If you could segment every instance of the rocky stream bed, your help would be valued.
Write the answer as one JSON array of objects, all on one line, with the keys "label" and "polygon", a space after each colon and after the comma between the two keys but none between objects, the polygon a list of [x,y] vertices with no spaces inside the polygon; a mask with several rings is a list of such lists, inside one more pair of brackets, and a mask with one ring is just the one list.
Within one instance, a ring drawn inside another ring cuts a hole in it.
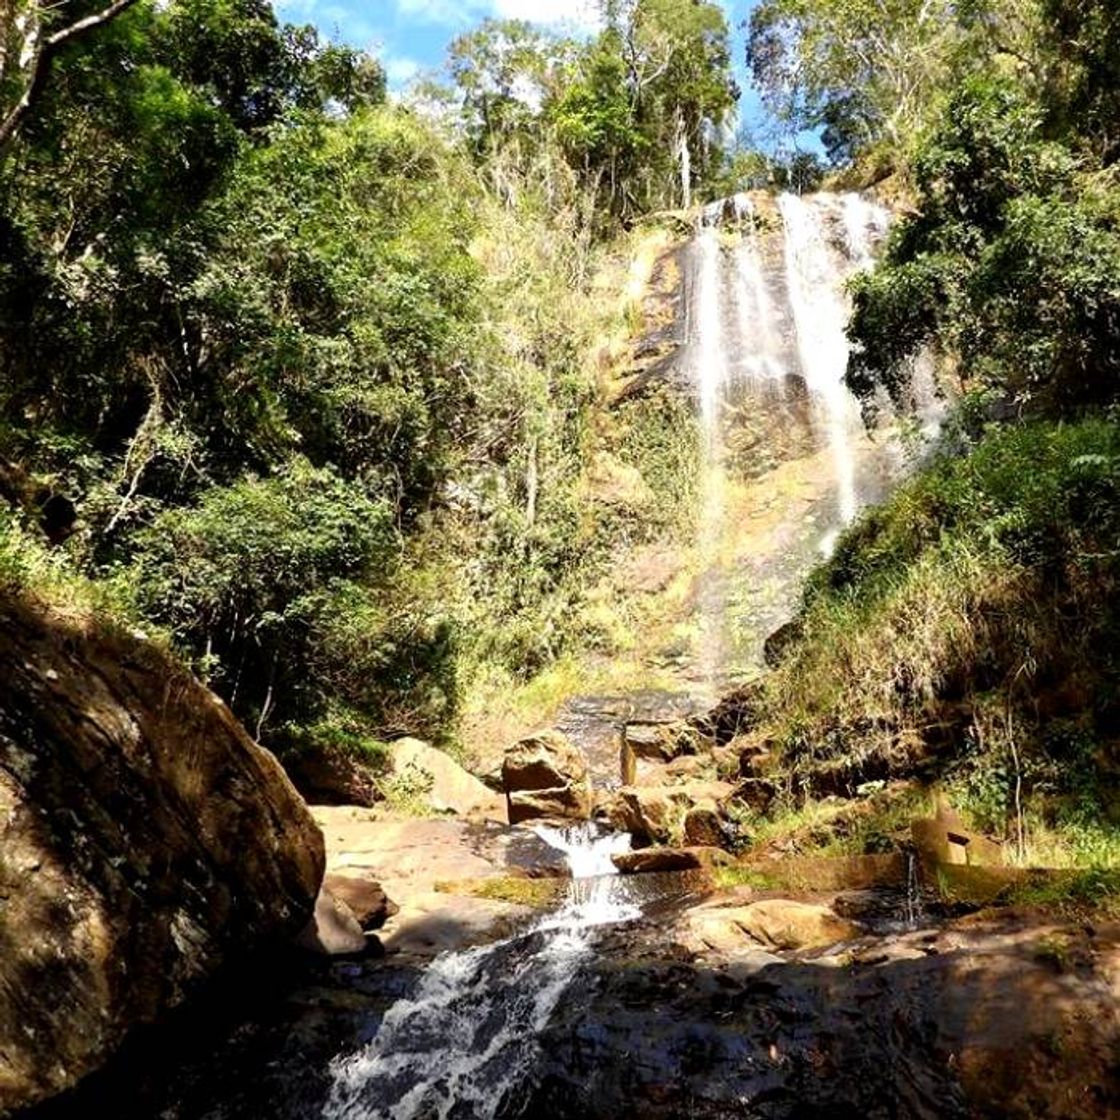
[{"label": "rocky stream bed", "polygon": [[[905,883],[797,893],[717,887],[705,871],[563,879],[565,859],[531,828],[451,820],[377,820],[367,810],[321,810],[331,866],[355,868],[363,850],[376,849],[401,907],[380,932],[387,954],[356,959],[279,957],[247,977],[226,977],[211,995],[173,1023],[135,1038],[121,1057],[77,1094],[42,1110],[36,1120],[63,1120],[92,1114],[149,1120],[289,1120],[396,1117],[719,1118],[836,1118],[1095,1117],[1115,1115],[1120,1101],[1120,927],[1070,923],[1023,909],[981,911],[954,917],[908,895]],[[515,883],[553,891],[554,902],[529,906],[507,899]]]}]

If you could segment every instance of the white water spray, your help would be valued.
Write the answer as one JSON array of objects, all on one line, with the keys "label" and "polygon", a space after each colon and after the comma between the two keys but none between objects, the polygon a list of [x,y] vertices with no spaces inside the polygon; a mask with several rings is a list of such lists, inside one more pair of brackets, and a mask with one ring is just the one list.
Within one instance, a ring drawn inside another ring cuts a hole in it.
[{"label": "white water spray", "polygon": [[689,209],[692,203],[691,182],[692,175],[691,168],[691,154],[686,133],[681,125],[678,130],[678,151],[679,169],[682,203],[684,209]]},{"label": "white water spray", "polygon": [[701,429],[706,451],[710,457],[716,453],[716,426],[720,389],[726,378],[727,364],[722,323],[721,252],[718,229],[713,225],[704,223],[697,237],[698,269],[695,297],[697,304],[695,310],[696,328],[693,340],[695,371],[698,379]]},{"label": "white water spray", "polygon": [[567,855],[573,879],[567,904],[519,936],[469,950],[443,954],[429,965],[413,997],[396,1002],[385,1014],[376,1036],[361,1052],[333,1062],[331,1095],[322,1113],[324,1120],[446,1120],[453,1115],[485,1120],[496,1116],[511,1088],[522,1083],[537,1057],[537,1040],[580,966],[592,954],[591,929],[640,916],[639,909],[625,900],[611,856],[630,849],[628,834],[599,836],[594,826],[585,825],[563,830],[540,827],[535,831],[544,841]]},{"label": "white water spray", "polygon": [[783,344],[776,326],[775,310],[767,287],[757,231],[753,219],[753,205],[746,195],[735,195],[735,212],[740,225],[747,223],[747,229],[734,252],[736,275],[735,299],[738,321],[738,348],[741,355],[740,365],[747,381],[755,383],[779,380],[787,371],[781,358]]},{"label": "white water spray", "polygon": [[[834,200],[818,198],[810,200],[784,193],[778,201],[785,227],[785,259],[790,306],[795,325],[802,375],[823,422],[834,463],[839,518],[845,525],[853,519],[859,506],[853,445],[863,431],[858,406],[843,382],[850,352],[845,331],[849,308],[841,286],[850,270],[827,241],[824,207]],[[857,229],[848,224],[849,252],[861,264],[868,236],[856,237]]]}]

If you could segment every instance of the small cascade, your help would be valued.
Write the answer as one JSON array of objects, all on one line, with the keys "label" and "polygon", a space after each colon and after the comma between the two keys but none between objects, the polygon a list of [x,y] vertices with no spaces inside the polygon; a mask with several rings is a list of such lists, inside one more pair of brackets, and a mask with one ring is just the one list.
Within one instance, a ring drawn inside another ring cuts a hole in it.
[{"label": "small cascade", "polygon": [[396,1002],[385,1014],[375,1037],[361,1051],[333,1062],[331,1094],[322,1114],[325,1120],[413,1120],[467,1116],[480,1120],[495,1117],[529,1076],[538,1052],[537,1038],[581,967],[593,952],[592,932],[596,927],[631,920],[641,911],[628,901],[610,856],[630,849],[628,834],[602,834],[591,824],[564,829],[537,828],[538,836],[567,856],[573,880],[566,904],[520,935],[470,950],[442,954],[427,968],[413,997]]},{"label": "small cascade", "polygon": [[923,901],[919,861],[915,852],[911,850],[906,853],[906,880],[902,911],[902,919],[906,929],[917,929],[925,920],[926,916]]}]

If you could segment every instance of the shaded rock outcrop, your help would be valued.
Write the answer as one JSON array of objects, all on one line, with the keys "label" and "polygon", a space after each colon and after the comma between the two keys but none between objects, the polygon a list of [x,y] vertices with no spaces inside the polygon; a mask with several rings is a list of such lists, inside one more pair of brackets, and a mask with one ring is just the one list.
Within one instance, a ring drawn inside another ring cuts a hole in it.
[{"label": "shaded rock outcrop", "polygon": [[156,1020],[220,967],[267,944],[293,939],[310,916],[325,866],[322,835],[277,761],[251,740],[220,701],[158,648],[137,637],[104,631],[88,620],[62,619],[20,603],[0,600],[0,1117],[67,1088],[107,1060],[133,1025]]}]

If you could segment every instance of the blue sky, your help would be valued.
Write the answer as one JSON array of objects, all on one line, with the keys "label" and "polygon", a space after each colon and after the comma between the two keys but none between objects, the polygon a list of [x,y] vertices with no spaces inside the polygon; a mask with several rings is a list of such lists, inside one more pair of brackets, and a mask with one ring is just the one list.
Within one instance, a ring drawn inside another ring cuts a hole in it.
[{"label": "blue sky", "polygon": [[[592,0],[364,0],[277,0],[276,9],[281,19],[299,23],[312,22],[326,35],[375,52],[384,62],[392,88],[401,88],[419,72],[440,67],[448,44],[457,34],[488,17],[525,19],[564,29],[588,29],[593,25]],[[739,107],[742,119],[749,127],[762,127],[763,118],[757,94],[749,88],[743,68],[743,38],[738,26],[746,18],[755,0],[722,0],[734,32],[734,60],[744,95]]]}]

